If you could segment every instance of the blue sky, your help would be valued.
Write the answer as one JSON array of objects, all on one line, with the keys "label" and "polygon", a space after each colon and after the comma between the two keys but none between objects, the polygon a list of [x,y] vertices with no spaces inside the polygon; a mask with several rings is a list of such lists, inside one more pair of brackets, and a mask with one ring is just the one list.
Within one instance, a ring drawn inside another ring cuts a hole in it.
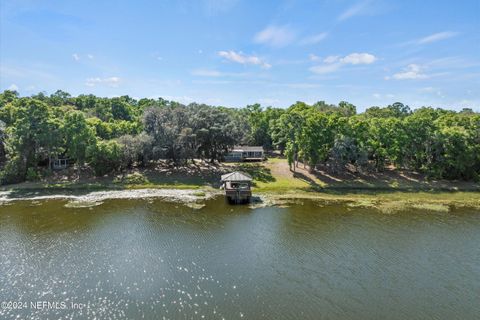
[{"label": "blue sky", "polygon": [[49,93],[62,89],[74,95],[89,93],[108,97],[128,94],[133,97],[162,97],[187,103],[194,101],[217,105],[240,107],[257,102],[265,106],[286,107],[299,100],[311,103],[322,100],[335,104],[344,99],[356,105],[360,111],[367,107],[401,101],[413,107],[428,105],[454,109],[469,107],[480,111],[480,0],[450,1],[446,0],[404,1],[368,0],[242,1],[238,0],[118,1],[102,1],[2,0],[0,14],[0,89],[15,89],[23,95],[29,95],[42,91]]}]

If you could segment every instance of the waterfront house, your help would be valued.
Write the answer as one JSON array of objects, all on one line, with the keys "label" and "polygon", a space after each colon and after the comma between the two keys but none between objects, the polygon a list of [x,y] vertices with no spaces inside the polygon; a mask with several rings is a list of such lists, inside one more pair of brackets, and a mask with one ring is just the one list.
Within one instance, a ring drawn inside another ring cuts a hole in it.
[{"label": "waterfront house", "polygon": [[64,158],[54,158],[56,159],[52,159],[51,166],[53,170],[62,170],[67,168],[69,164],[69,160]]},{"label": "waterfront house", "polygon": [[265,154],[264,150],[262,146],[235,146],[225,157],[226,161],[238,162],[245,161],[263,161],[265,158]]}]

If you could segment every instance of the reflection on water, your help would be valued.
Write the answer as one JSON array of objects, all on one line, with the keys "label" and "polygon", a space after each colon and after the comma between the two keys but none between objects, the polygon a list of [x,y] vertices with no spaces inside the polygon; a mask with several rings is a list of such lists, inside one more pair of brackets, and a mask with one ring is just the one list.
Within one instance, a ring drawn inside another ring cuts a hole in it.
[{"label": "reflection on water", "polygon": [[[419,211],[387,215],[363,209],[351,209],[340,206],[323,207],[309,202],[286,208],[266,208],[250,209],[245,206],[228,206],[220,199],[209,201],[206,207],[196,210],[182,205],[153,200],[107,200],[92,207],[70,207],[65,200],[29,201],[12,202],[0,208],[0,301],[32,302],[45,301],[66,303],[67,309],[4,308],[0,310],[0,318],[11,319],[22,318],[111,319],[203,319],[474,319],[480,314],[480,213],[466,210],[447,213],[427,213]],[[70,307],[72,302],[89,306],[75,309]]]}]

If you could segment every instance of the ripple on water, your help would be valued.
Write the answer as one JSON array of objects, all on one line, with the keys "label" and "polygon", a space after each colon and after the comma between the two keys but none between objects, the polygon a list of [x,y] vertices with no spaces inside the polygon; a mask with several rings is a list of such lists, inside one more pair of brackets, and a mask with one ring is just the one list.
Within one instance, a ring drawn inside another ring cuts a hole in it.
[{"label": "ripple on water", "polygon": [[0,319],[43,319],[48,318],[79,319],[184,319],[260,318],[283,319],[318,319],[319,314],[329,319],[384,318],[411,319],[420,314],[425,318],[455,318],[456,314],[467,320],[480,311],[478,305],[480,272],[478,268],[480,219],[477,214],[444,214],[428,215],[421,213],[386,215],[372,212],[368,209],[327,206],[293,204],[288,209],[268,208],[249,209],[245,206],[228,206],[220,199],[197,211],[184,206],[161,201],[106,201],[100,206],[90,208],[97,214],[81,207],[64,207],[66,201],[50,200],[32,207],[27,203],[16,203],[0,210],[0,299],[21,299],[27,301],[62,301],[88,304],[87,308],[79,310],[0,310]]}]

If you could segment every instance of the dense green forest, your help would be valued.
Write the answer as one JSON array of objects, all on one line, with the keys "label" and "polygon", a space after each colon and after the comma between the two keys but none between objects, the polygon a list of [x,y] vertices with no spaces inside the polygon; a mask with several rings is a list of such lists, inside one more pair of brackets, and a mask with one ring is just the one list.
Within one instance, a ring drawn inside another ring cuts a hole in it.
[{"label": "dense green forest", "polygon": [[162,99],[133,99],[127,96],[108,98],[85,95],[74,97],[60,90],[48,96],[42,93],[28,97],[20,97],[17,92],[8,90],[0,94],[0,177],[3,184],[38,179],[50,173],[51,164],[54,159],[68,159],[77,168],[88,166],[99,176],[114,172],[120,172],[132,166],[142,167],[160,159],[166,159],[176,166],[198,159],[214,162],[222,160],[228,149],[237,144],[263,145],[267,150],[278,150],[287,157],[293,171],[300,161],[313,171],[320,167],[339,172],[348,169],[381,171],[390,166],[424,173],[433,178],[480,180],[480,114],[466,108],[458,112],[429,107],[412,110],[401,102],[384,107],[370,107],[363,113],[357,114],[355,105],[342,101],[336,106],[321,101],[311,105],[299,101],[286,109],[262,108],[257,104],[237,109],[192,103],[188,105]]}]

